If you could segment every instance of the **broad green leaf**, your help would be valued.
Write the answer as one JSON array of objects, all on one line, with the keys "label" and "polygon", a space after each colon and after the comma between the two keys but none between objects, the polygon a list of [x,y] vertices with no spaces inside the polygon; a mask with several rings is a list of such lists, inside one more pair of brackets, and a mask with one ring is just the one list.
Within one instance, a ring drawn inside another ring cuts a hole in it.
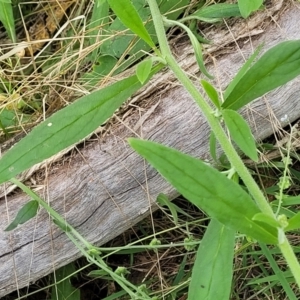
[{"label": "broad green leaf", "polygon": [[[152,49],[147,43],[140,39],[136,39],[135,35],[129,34],[123,34],[126,28],[119,18],[116,18],[111,24],[107,30],[106,35],[111,36],[111,38],[105,38],[101,47],[101,53],[104,54],[113,55],[119,58],[123,56],[125,52],[131,57],[130,61],[128,62],[129,57],[126,57],[126,62],[122,62],[122,65],[132,64],[135,59],[139,59],[141,56],[146,55],[141,50],[148,52]],[[157,43],[157,39],[153,22],[151,20],[151,13],[146,0],[135,0],[133,4],[138,13],[142,19],[148,32],[151,36],[154,43]],[[184,9],[188,4],[190,0],[171,0],[167,1],[162,1],[159,6],[161,14],[168,16],[169,19],[176,19],[179,15],[183,13]]]},{"label": "broad green leaf", "polygon": [[[125,52],[127,54],[126,63],[128,59],[128,55],[132,55],[136,56],[139,51],[143,50],[147,52],[152,48],[143,40],[138,38],[130,32],[124,34],[128,29],[122,22],[119,18],[115,18],[107,30],[106,34],[110,38],[105,38],[101,47],[101,53],[104,54],[113,55],[118,58],[123,57]],[[136,0],[132,3],[144,23],[147,30],[149,34],[155,38],[154,34],[155,30],[152,22],[149,21],[151,13],[149,8],[145,7],[146,3],[146,0]],[[144,52],[140,54],[145,55]]]},{"label": "broad green leaf", "polygon": [[75,263],[73,262],[63,267],[62,267],[55,271],[55,275],[56,276],[52,275],[52,279],[53,283],[58,283],[53,286],[52,285],[51,294],[51,300],[80,300],[80,290],[74,287],[71,282],[70,277],[71,275],[76,273]]},{"label": "broad green leaf", "polygon": [[99,81],[99,79],[104,76],[109,74],[110,72],[116,64],[117,63],[117,59],[115,57],[108,55],[101,55],[97,60],[94,66],[93,67],[93,73],[91,74],[94,74],[97,80],[98,83]]},{"label": "broad green leaf", "polygon": [[86,73],[81,77],[82,80],[86,82],[86,83],[85,87],[89,87],[93,88],[104,76],[109,74],[111,71],[116,65],[118,61],[114,56],[108,55],[102,55],[98,57],[98,58],[94,63],[92,72]]},{"label": "broad green leaf", "polygon": [[252,219],[253,221],[257,221],[268,224],[269,225],[275,228],[281,227],[278,221],[274,218],[269,215],[268,215],[264,213],[257,213],[259,214],[254,215]]},{"label": "broad green leaf", "polygon": [[0,0],[0,20],[5,28],[7,32],[10,39],[14,42],[16,42],[15,24],[14,19],[12,7],[12,3],[9,2],[11,1],[6,1]]},{"label": "broad green leaf", "polygon": [[181,194],[195,205],[205,211],[208,215],[229,227],[250,236],[255,239],[263,242],[272,244],[277,243],[277,231],[273,228],[268,228],[255,223],[252,219],[254,215],[260,212],[259,208],[255,204],[251,197],[236,183],[230,180],[225,176],[210,166],[199,160],[184,154],[174,149],[163,146],[153,142],[139,140],[131,138],[129,142],[132,148],[136,150],[139,154],[148,160],[151,165],[159,171],[177,190]]},{"label": "broad green leaf", "polygon": [[18,227],[16,226],[23,224],[29,220],[36,216],[38,209],[39,205],[37,201],[36,200],[32,200],[28,202],[18,211],[18,212],[15,218],[4,230],[5,231],[10,231],[16,228]]},{"label": "broad green leaf", "polygon": [[244,18],[246,18],[253,12],[259,9],[261,6],[263,2],[263,0],[238,0],[238,4],[241,14]]},{"label": "broad green leaf", "polygon": [[224,300],[229,299],[230,296],[233,270],[233,262],[235,239],[235,231],[228,228],[216,220],[212,219],[209,224],[205,232],[204,236],[198,249],[195,263],[193,267],[192,275],[188,295],[188,300],[210,299],[213,300]]},{"label": "broad green leaf", "polygon": [[241,16],[240,10],[238,4],[220,3],[202,7],[187,18],[193,17],[197,17],[197,19],[204,20],[204,21],[208,19],[220,19],[232,17],[236,17]]},{"label": "broad green leaf", "polygon": [[[114,75],[119,73],[124,70],[145,55],[145,52],[149,52],[151,48],[143,39],[137,39],[135,35],[131,34],[124,34],[126,28],[119,18],[116,18],[106,31],[106,35],[112,37],[104,39],[101,48],[101,54],[113,55],[117,58],[120,58],[118,65],[114,69]],[[173,20],[178,18],[178,16],[182,14],[190,1],[188,0],[170,0],[166,1],[160,1],[159,5],[160,13]],[[146,0],[136,0],[132,3],[145,24],[145,26],[154,43],[157,43],[157,37],[156,37],[154,25],[151,19],[150,9],[149,8]],[[124,53],[126,53],[126,60],[124,57]]]},{"label": "broad green leaf", "polygon": [[223,95],[225,100],[226,100],[228,96],[236,85],[244,75],[250,67],[253,62],[257,57],[261,50],[263,46],[263,44],[261,44],[254,52],[245,63],[235,76],[233,80],[230,82]]},{"label": "broad green leaf", "polygon": [[299,229],[300,227],[300,212],[299,212],[293,216],[293,217],[288,220],[288,225],[285,229],[285,231],[289,231]]},{"label": "broad green leaf", "polygon": [[7,130],[7,134],[9,129],[6,127],[12,127],[17,125],[18,121],[16,117],[16,115],[15,111],[4,108],[4,109],[1,110],[0,115],[0,121],[2,129],[5,131]]},{"label": "broad green leaf", "polygon": [[278,87],[283,85],[296,77],[300,74],[300,40],[295,40],[293,41],[289,41],[283,42],[272,48],[265,53],[244,75],[235,86],[221,107],[236,110],[244,106],[253,100]]},{"label": "broad green leaf", "polygon": [[148,78],[152,68],[152,59],[146,59],[137,65],[136,74],[140,82],[143,84],[147,79]]},{"label": "broad green leaf", "polygon": [[107,0],[110,6],[119,19],[121,20],[123,24],[129,28],[130,30],[136,34],[147,43],[150,47],[155,48],[155,45],[145,27],[141,18],[133,5],[130,0],[114,1],[116,0]]},{"label": "broad green leaf", "polygon": [[201,80],[201,84],[206,93],[209,97],[216,107],[218,109],[222,108],[221,107],[221,104],[219,98],[218,93],[214,87],[208,82],[204,80]]},{"label": "broad green leaf", "polygon": [[190,2],[190,0],[169,0],[167,1],[156,1],[159,3],[159,7],[161,14],[165,15],[168,19],[176,20],[184,11],[186,9]]},{"label": "broad green leaf", "polygon": [[256,147],[255,140],[252,134],[249,126],[242,116],[235,111],[226,109],[221,112],[222,113],[223,118],[233,140],[242,151],[250,158],[254,161],[258,162],[258,157]]},{"label": "broad green leaf", "polygon": [[[142,86],[136,76],[132,76],[83,97],[74,103],[54,114],[45,121],[33,129],[29,134],[3,155],[0,161],[0,183],[5,182],[19,173],[39,162],[55,154],[69,146],[78,142],[106,121],[123,102]],[[151,75],[162,68],[159,65],[153,69]]]}]

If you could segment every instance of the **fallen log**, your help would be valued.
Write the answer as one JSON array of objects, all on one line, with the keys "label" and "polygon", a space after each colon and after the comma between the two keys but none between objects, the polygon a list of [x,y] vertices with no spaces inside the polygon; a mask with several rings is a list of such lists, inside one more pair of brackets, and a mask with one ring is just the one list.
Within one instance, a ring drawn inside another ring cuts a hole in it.
[{"label": "fallen log", "polygon": [[[131,136],[140,137],[156,141],[203,159],[209,159],[208,142],[209,128],[197,106],[183,88],[176,83],[172,74],[166,71],[156,76],[147,86],[131,99],[125,112],[106,134],[99,133],[97,138],[87,141],[84,147],[56,163],[48,164],[44,181],[32,186],[40,195],[90,242],[97,245],[103,244],[144,218],[155,206],[154,200],[161,191],[173,199],[178,193],[135,153],[127,145],[126,139]],[[2,231],[29,198],[21,192],[3,197],[0,203],[1,216],[0,221],[0,296],[29,284],[80,256],[79,252],[60,229],[53,224],[45,211],[41,210],[35,218],[10,233]],[[233,24],[229,32],[220,29],[203,31],[207,38],[214,41],[214,45],[207,48],[207,53],[216,60],[208,68],[217,78],[217,84],[224,88],[240,67],[244,61],[257,46],[264,42],[263,52],[283,40],[300,38],[299,25],[300,5],[293,2],[274,1],[272,7],[256,14],[249,20]],[[242,111],[251,125],[253,133],[258,140],[263,139],[282,127],[300,117],[300,91],[299,78],[281,88],[259,99]],[[197,82],[199,74],[190,45],[186,41],[181,45],[176,44],[175,52],[178,62]]]}]

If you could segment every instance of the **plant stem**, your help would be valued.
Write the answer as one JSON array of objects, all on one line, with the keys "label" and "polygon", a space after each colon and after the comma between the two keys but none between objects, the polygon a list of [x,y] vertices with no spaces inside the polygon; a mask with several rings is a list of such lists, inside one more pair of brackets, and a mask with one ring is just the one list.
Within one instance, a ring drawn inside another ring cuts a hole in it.
[{"label": "plant stem", "polygon": [[190,94],[199,106],[207,121],[215,135],[230,162],[241,178],[261,210],[263,212],[274,217],[274,214],[268,202],[260,189],[245,166],[242,160],[233,147],[218,120],[213,114],[211,108],[185,73],[178,65],[170,50],[166,36],[161,15],[155,0],[148,0],[149,5],[153,19],[154,24],[162,55],[170,68],[184,87]]},{"label": "plant stem", "polygon": [[286,237],[285,235],[284,237],[284,241],[280,244],[278,246],[280,249],[288,264],[295,279],[298,286],[299,288],[300,286],[300,267],[299,262],[289,242]]},{"label": "plant stem", "polygon": [[[178,65],[170,50],[164,29],[163,22],[156,0],[148,0],[148,2],[153,20],[162,55],[170,68],[185,88],[190,94],[199,106],[207,121],[219,142],[231,164],[236,170],[256,202],[262,212],[275,217],[271,207],[258,186],[252,177],[239,156],[229,141],[224,131],[219,122],[212,113],[211,108],[182,69]],[[294,276],[299,287],[300,287],[300,266],[291,246],[288,241],[285,235],[282,242],[278,245],[288,264]]]},{"label": "plant stem", "polygon": [[221,146],[231,164],[237,172],[241,178],[261,210],[263,212],[272,216],[274,216],[273,212],[268,202],[260,189],[244,164],[242,160],[233,147],[218,120],[213,114],[210,107],[187,76],[180,68],[173,57],[166,57],[166,60],[170,67],[170,68],[175,74],[179,80],[190,94],[199,106]]},{"label": "plant stem", "polygon": [[[105,271],[131,296],[135,296],[135,294],[131,291],[135,289],[137,293],[140,292],[138,289],[125,278],[117,274],[110,270],[100,257],[99,255],[97,260],[91,255],[90,255],[86,249],[82,247],[83,246],[77,242],[79,241],[89,250],[97,248],[94,247],[83,238],[72,226],[68,224],[64,218],[63,218],[33,191],[18,180],[16,178],[12,178],[10,181],[15,184],[20,188],[28,195],[38,202],[50,215],[53,219],[67,226],[67,230],[65,232],[68,237],[81,252],[89,260]],[[143,299],[150,299],[144,292],[143,294]]]},{"label": "plant stem", "polygon": [[64,218],[62,217],[53,209],[42,199],[34,192],[17,179],[13,178],[9,180],[20,188],[28,195],[38,202],[40,206],[42,206],[50,215],[53,219],[53,220],[57,220],[60,224],[65,224],[68,230],[66,231],[69,231],[80,241],[89,249],[94,247],[83,238],[72,226],[68,224]]},{"label": "plant stem", "polygon": [[76,239],[71,235],[68,232],[67,234],[69,238],[80,251],[87,259],[90,262],[96,265],[101,269],[111,276],[130,296],[131,296],[133,300],[135,296],[134,290],[135,290],[137,294],[138,292],[142,292],[143,299],[151,299],[150,297],[141,291],[139,291],[138,287],[137,287],[126,279],[126,278],[121,276],[117,274],[109,268],[105,262],[103,261],[99,255],[95,255],[95,256],[89,254],[81,245],[77,243]]}]

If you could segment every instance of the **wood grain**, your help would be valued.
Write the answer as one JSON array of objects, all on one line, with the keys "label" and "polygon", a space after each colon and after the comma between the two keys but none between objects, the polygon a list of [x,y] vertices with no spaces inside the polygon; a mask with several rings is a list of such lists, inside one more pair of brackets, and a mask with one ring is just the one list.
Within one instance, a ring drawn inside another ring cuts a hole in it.
[{"label": "wood grain", "polygon": [[[67,160],[48,166],[47,181],[36,189],[50,204],[56,210],[90,242],[99,245],[105,243],[149,214],[150,206],[155,208],[154,200],[161,191],[173,199],[178,193],[137,155],[127,146],[126,139],[131,136],[139,136],[174,147],[184,152],[203,159],[209,159],[208,150],[208,141],[209,129],[205,120],[194,102],[181,86],[174,82],[173,76],[168,72],[162,72],[152,80],[148,86],[131,100],[129,107],[138,104],[142,109],[131,110],[123,116],[122,122],[112,126],[110,133],[86,144],[84,148]],[[57,268],[79,257],[80,254],[60,229],[53,225],[45,211],[41,210],[36,218],[10,233],[2,231],[29,197],[18,193],[0,201],[0,297],[16,289],[26,286]],[[300,6],[291,2],[280,15],[272,14],[277,16],[276,23],[266,13],[264,17],[265,24],[256,29],[251,38],[243,36],[238,42],[240,50],[232,42],[227,54],[212,54],[216,59],[216,65],[210,64],[210,71],[217,76],[220,86],[225,87],[243,63],[242,52],[245,58],[260,44],[264,42],[264,51],[281,41],[300,38],[299,26]],[[252,126],[254,135],[259,140],[271,135],[276,127],[284,126],[300,117],[300,91],[299,78],[280,88],[255,102],[243,112]],[[177,60],[197,81],[197,68],[189,44],[176,45]],[[264,32],[257,35],[258,30]]]}]

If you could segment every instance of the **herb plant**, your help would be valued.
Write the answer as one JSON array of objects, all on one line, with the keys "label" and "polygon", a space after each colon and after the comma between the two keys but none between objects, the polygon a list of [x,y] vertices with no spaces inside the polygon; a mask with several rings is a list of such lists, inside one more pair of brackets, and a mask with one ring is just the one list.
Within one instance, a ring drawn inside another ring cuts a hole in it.
[{"label": "herb plant", "polygon": [[[237,110],[271,90],[283,85],[300,74],[300,41],[289,41],[281,43],[266,52],[254,63],[259,51],[255,52],[249,59],[229,85],[221,97],[209,82],[202,80],[202,86],[213,104],[213,108],[204,99],[190,79],[178,65],[169,48],[164,27],[179,25],[187,32],[193,46],[200,69],[208,78],[212,77],[205,68],[199,43],[192,30],[184,24],[162,17],[156,0],[148,0],[159,48],[149,33],[136,9],[129,0],[118,1],[108,0],[102,1],[102,5],[109,5],[122,23],[140,38],[153,50],[154,56],[138,65],[136,74],[86,96],[50,117],[4,155],[0,161],[0,183],[11,180],[31,196],[32,200],[23,207],[15,219],[5,230],[11,230],[33,217],[40,206],[48,210],[56,225],[60,227],[89,260],[115,279],[133,299],[150,299],[143,288],[137,288],[125,279],[123,275],[110,270],[101,258],[101,248],[96,248],[85,241],[83,237],[40,198],[21,183],[13,177],[27,168],[77,142],[106,121],[125,100],[144,85],[156,73],[165,65],[170,68],[184,88],[188,91],[200,108],[211,128],[213,136],[220,144],[231,166],[227,176],[206,163],[175,150],[153,142],[134,139],[129,139],[130,146],[142,156],[187,199],[204,211],[212,218],[199,247],[189,289],[189,299],[230,299],[235,237],[237,231],[254,242],[258,242],[268,256],[268,245],[276,245],[281,251],[299,287],[300,287],[300,265],[286,236],[286,232],[300,228],[300,212],[289,218],[272,207],[252,177],[233,145],[232,140],[242,152],[254,161],[258,160],[256,145],[248,125]],[[239,0],[240,14],[245,17],[262,5],[262,1],[251,1]],[[291,299],[295,298],[288,285],[284,285],[285,290]],[[239,185],[237,176],[244,182],[246,190]],[[221,125],[223,121],[226,125],[231,139]],[[7,28],[13,28],[8,21]],[[236,6],[231,14],[236,14]],[[277,265],[272,261],[275,269]],[[200,16],[195,13],[196,19]]]}]

